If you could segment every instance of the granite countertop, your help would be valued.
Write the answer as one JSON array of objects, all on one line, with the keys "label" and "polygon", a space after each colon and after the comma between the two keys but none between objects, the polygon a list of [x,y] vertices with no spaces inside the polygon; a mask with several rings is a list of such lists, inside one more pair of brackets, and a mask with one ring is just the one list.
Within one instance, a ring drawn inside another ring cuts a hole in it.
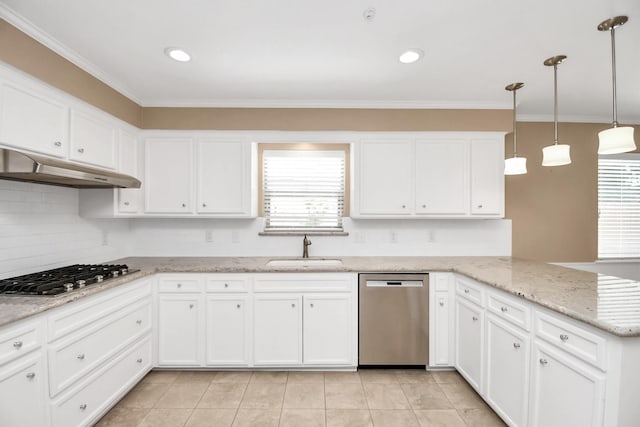
[{"label": "granite countertop", "polygon": [[631,280],[616,278],[539,262],[530,261],[509,257],[339,257],[344,264],[340,267],[273,267],[266,264],[277,257],[130,257],[109,262],[126,264],[139,271],[117,279],[54,297],[0,297],[0,326],[120,285],[124,283],[156,273],[262,273],[285,272],[429,272],[443,271],[459,273],[594,326],[615,335],[625,337],[640,337],[640,283]]}]

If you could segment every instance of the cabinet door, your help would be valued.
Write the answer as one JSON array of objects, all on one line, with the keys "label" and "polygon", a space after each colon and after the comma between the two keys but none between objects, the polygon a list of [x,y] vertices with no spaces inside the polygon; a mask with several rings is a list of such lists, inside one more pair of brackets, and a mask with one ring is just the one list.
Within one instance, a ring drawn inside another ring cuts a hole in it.
[{"label": "cabinet door", "polygon": [[[121,130],[120,135],[119,150],[119,172],[136,177],[138,177],[138,142],[137,138],[134,134]],[[140,211],[140,205],[142,188],[138,189],[118,189],[118,211],[122,213],[135,213]]]},{"label": "cabinet door", "polygon": [[483,311],[482,309],[472,304],[458,298],[456,302],[456,368],[479,393],[481,392],[483,358],[482,343],[484,342]]},{"label": "cabinet door", "polygon": [[304,302],[303,315],[303,352],[305,364],[320,365],[353,365],[352,348],[352,333],[351,296],[347,294],[324,294],[322,295],[306,295],[302,298]]},{"label": "cabinet door", "polygon": [[415,169],[416,179],[415,195],[416,213],[432,215],[464,215],[468,213],[469,207],[469,192],[468,178],[469,165],[468,140],[446,140],[442,141],[416,141]]},{"label": "cabinet door", "polygon": [[201,366],[200,347],[201,341],[199,311],[200,300],[199,296],[189,295],[168,295],[160,294],[158,304],[158,364],[174,366]]},{"label": "cabinet door", "polygon": [[199,141],[198,146],[198,169],[197,188],[198,200],[197,211],[201,213],[224,214],[250,214],[251,180],[251,152],[249,143],[235,142]]},{"label": "cabinet door", "polygon": [[2,106],[0,128],[0,141],[23,149],[36,151],[58,157],[66,157],[68,153],[69,115],[67,106],[43,94],[20,89],[9,84],[2,84],[1,102]]},{"label": "cabinet door", "polygon": [[0,425],[8,427],[37,426],[48,426],[46,386],[44,375],[43,357],[41,352],[37,352],[14,361],[0,369]]},{"label": "cabinet door", "polygon": [[530,361],[530,339],[526,333],[492,315],[487,315],[487,360],[486,383],[486,398],[510,426],[523,426],[527,425],[527,419]]},{"label": "cabinet door", "polygon": [[360,215],[408,215],[412,213],[414,184],[413,177],[412,157],[413,153],[413,142],[404,140],[396,141],[363,141],[359,147],[359,160],[356,187]]},{"label": "cabinet door", "polygon": [[603,426],[604,383],[605,379],[603,374],[585,365],[562,351],[553,350],[537,340],[534,344],[530,412],[530,426],[535,427],[590,426]]},{"label": "cabinet door", "polygon": [[248,335],[248,296],[207,296],[206,313],[206,364],[211,365],[248,365],[247,343]]},{"label": "cabinet door", "polygon": [[471,140],[471,215],[502,217],[504,216],[504,140],[490,139],[492,140]]},{"label": "cabinet door", "polygon": [[192,162],[192,139],[159,139],[146,139],[145,144],[145,177],[144,181],[145,189],[145,211],[152,213],[192,213],[192,207],[192,177],[193,173]]},{"label": "cabinet door", "polygon": [[80,162],[112,169],[116,169],[117,140],[117,131],[114,125],[101,118],[86,112],[72,110],[71,114],[70,137],[70,159]]},{"label": "cabinet door", "polygon": [[432,365],[441,366],[451,366],[450,347],[449,343],[452,331],[450,323],[451,313],[450,300],[448,291],[434,291],[434,297],[433,312],[431,316],[433,323],[430,335],[433,344],[430,350],[430,357]]},{"label": "cabinet door", "polygon": [[302,311],[301,307],[302,297],[298,295],[285,294],[273,295],[254,294],[253,340],[254,360],[254,365],[298,365],[302,363]]}]

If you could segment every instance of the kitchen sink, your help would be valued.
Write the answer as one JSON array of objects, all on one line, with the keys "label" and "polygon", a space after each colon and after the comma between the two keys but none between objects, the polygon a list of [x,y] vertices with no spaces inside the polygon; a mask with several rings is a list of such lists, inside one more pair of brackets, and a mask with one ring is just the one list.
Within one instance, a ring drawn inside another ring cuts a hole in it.
[{"label": "kitchen sink", "polygon": [[338,259],[327,259],[311,258],[307,259],[301,258],[294,259],[276,259],[268,261],[266,265],[269,267],[332,267],[338,267],[343,265],[342,260]]}]

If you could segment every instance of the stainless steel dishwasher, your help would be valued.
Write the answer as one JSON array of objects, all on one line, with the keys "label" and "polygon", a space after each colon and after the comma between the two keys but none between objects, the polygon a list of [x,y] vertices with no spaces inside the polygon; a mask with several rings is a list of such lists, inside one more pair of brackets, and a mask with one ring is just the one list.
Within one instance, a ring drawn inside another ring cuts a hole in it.
[{"label": "stainless steel dishwasher", "polygon": [[429,294],[429,285],[428,274],[392,274],[359,274],[359,366],[428,366]]}]

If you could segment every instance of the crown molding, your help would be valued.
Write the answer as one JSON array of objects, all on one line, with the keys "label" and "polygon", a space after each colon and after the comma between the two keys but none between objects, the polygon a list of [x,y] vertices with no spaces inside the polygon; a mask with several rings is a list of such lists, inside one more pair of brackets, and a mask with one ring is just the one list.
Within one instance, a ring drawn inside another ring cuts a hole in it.
[{"label": "crown molding", "polygon": [[128,88],[121,82],[113,78],[91,62],[67,46],[61,43],[45,32],[30,21],[20,15],[3,3],[0,3],[0,17],[27,35],[80,68],[118,92],[132,101],[140,105],[140,99]]}]

